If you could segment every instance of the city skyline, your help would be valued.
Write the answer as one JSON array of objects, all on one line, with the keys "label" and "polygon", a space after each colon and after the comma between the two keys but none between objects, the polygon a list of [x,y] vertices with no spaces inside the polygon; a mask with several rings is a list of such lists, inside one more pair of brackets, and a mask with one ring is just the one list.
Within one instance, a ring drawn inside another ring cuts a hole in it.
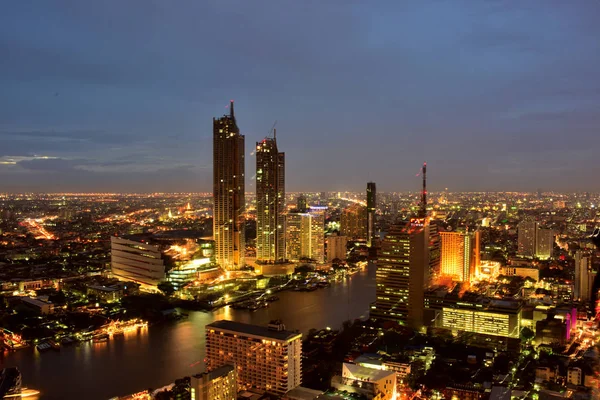
[{"label": "city skyline", "polygon": [[[531,2],[509,6],[471,1],[453,3],[388,4],[387,13],[364,4],[276,4],[258,10],[242,2],[193,4],[183,8],[156,3],[131,3],[52,4],[9,4],[0,18],[0,46],[8,56],[0,70],[2,122],[0,126],[0,176],[2,192],[181,192],[210,191],[211,181],[210,117],[225,113],[228,99],[236,99],[241,132],[251,143],[263,139],[276,119],[289,170],[287,185],[290,191],[361,191],[366,181],[376,181],[381,192],[411,190],[415,183],[416,166],[425,159],[437,173],[430,183],[431,191],[528,190],[599,191],[596,177],[600,170],[594,158],[600,139],[596,132],[600,54],[595,39],[600,28],[595,23],[598,3]],[[254,192],[254,160],[247,144],[247,192]],[[213,62],[226,56],[232,56],[232,63]],[[223,30],[223,21],[234,22]]]}]

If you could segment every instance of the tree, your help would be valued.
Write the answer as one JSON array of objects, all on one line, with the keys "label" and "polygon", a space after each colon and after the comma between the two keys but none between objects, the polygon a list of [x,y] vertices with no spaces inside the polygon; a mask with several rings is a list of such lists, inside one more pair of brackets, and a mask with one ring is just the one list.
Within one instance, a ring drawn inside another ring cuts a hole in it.
[{"label": "tree", "polygon": [[175,289],[172,283],[167,281],[162,281],[164,282],[160,282],[157,286],[157,288],[167,296],[171,296],[175,291]]},{"label": "tree", "polygon": [[532,340],[535,336],[534,332],[529,328],[527,327],[525,327],[521,329],[520,336],[522,341],[526,342]]}]

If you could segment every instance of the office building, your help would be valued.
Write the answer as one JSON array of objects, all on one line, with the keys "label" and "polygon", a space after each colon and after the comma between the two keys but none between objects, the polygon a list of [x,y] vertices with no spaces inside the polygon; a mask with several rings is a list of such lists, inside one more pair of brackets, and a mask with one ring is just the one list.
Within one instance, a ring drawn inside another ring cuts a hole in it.
[{"label": "office building", "polygon": [[111,236],[111,272],[113,276],[121,280],[132,281],[140,284],[143,289],[155,289],[158,284],[166,278],[166,269],[161,250],[158,246],[118,237]]},{"label": "office building", "polygon": [[238,391],[253,388],[267,391],[278,395],[282,395],[301,384],[302,333],[286,331],[284,326],[278,321],[274,321],[265,327],[247,324],[226,320],[220,320],[206,326],[206,368],[209,373],[224,365],[235,365],[237,376]]},{"label": "office building", "polygon": [[285,202],[285,153],[277,151],[276,130],[273,137],[264,139],[256,144],[256,198],[257,232],[256,241],[257,261],[262,262],[283,262],[285,258],[285,216],[284,212]]},{"label": "office building", "polygon": [[425,294],[425,307],[428,324],[438,328],[450,329],[454,332],[466,332],[510,338],[518,338],[520,334],[522,305],[519,301],[490,299],[469,293],[462,295],[438,289],[429,291]]},{"label": "office building", "polygon": [[236,270],[244,266],[245,260],[244,214],[245,210],[245,138],[240,133],[234,114],[234,105],[233,100],[230,104],[230,114],[213,120],[213,232],[215,244],[216,261],[219,265],[228,270]]},{"label": "office building", "polygon": [[236,370],[233,365],[224,365],[211,371],[192,376],[190,380],[191,394],[192,400],[237,400],[237,387]]},{"label": "office building", "polygon": [[524,257],[535,257],[541,259],[547,259],[551,257],[554,243],[554,232],[550,229],[540,227],[539,223],[534,221],[521,221],[518,226],[518,255]]},{"label": "office building", "polygon": [[373,242],[376,237],[375,229],[376,230],[375,224],[377,203],[376,190],[376,186],[375,182],[367,182],[367,223],[366,228],[367,246],[372,247],[374,243]]},{"label": "office building", "polygon": [[286,219],[286,260],[296,262],[302,259],[311,259],[318,263],[323,263],[325,258],[324,247],[325,213],[326,207],[310,207],[307,212],[298,212],[295,210],[287,214]]},{"label": "office building", "polygon": [[574,299],[583,302],[590,302],[594,297],[592,292],[593,286],[597,271],[594,270],[592,265],[592,254],[590,251],[578,250],[575,253],[574,290]]},{"label": "office building", "polygon": [[464,282],[469,282],[475,275],[476,269],[480,264],[480,231],[473,232],[440,232],[441,254],[441,274],[451,276],[453,280]]},{"label": "office building", "polygon": [[344,260],[346,259],[347,249],[347,238],[344,236],[330,235],[327,240],[327,261],[331,262],[335,259]]},{"label": "office building", "polygon": [[340,221],[340,234],[349,238],[350,239],[367,239],[367,234],[366,230],[367,224],[367,208],[366,206],[356,203],[342,210]]},{"label": "office building", "polygon": [[423,315],[424,293],[425,289],[439,272],[440,255],[439,238],[436,226],[429,223],[428,218],[413,218],[408,222],[393,225],[383,240],[378,260],[376,276],[376,302],[371,308],[371,317],[395,321],[419,330],[423,325]]}]

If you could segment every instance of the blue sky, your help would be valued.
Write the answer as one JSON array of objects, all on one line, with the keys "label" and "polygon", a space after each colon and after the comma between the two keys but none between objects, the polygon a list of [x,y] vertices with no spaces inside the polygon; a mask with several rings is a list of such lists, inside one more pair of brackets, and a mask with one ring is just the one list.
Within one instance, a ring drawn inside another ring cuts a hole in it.
[{"label": "blue sky", "polygon": [[570,190],[599,191],[600,107],[600,3],[594,0],[564,1],[421,0],[417,1],[296,0],[250,1],[134,0],[120,1],[5,1],[0,18],[0,191],[211,191],[212,117],[225,113],[229,99],[236,101],[236,115],[247,146],[247,190],[253,190],[254,158],[250,155],[255,142],[265,137],[276,119],[280,150],[287,152],[287,191],[363,190],[369,180],[376,181],[381,191],[419,190],[418,167],[426,159],[431,189],[468,190]]}]

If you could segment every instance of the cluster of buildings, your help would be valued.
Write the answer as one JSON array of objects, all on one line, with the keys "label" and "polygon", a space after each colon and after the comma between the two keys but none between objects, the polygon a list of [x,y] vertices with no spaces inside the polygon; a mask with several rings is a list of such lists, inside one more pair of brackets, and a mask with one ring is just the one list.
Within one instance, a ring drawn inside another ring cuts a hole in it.
[{"label": "cluster of buildings", "polygon": [[[230,102],[230,114],[213,120],[213,229],[216,263],[227,270],[237,270],[254,261],[259,264],[273,264],[306,260],[319,263],[338,258],[340,252],[335,250],[326,256],[325,245],[325,218],[326,206],[309,205],[303,196],[299,197],[295,208],[287,210],[285,186],[285,153],[279,151],[275,128],[272,136],[256,143],[256,260],[246,260],[244,226],[246,211],[244,185],[245,170],[244,137],[240,132],[234,113],[234,103]],[[370,248],[375,237],[376,188],[374,183],[368,183],[367,188],[367,205],[357,204],[343,211],[342,216],[340,239],[334,239],[333,250],[343,248],[344,239],[365,239]]]}]

